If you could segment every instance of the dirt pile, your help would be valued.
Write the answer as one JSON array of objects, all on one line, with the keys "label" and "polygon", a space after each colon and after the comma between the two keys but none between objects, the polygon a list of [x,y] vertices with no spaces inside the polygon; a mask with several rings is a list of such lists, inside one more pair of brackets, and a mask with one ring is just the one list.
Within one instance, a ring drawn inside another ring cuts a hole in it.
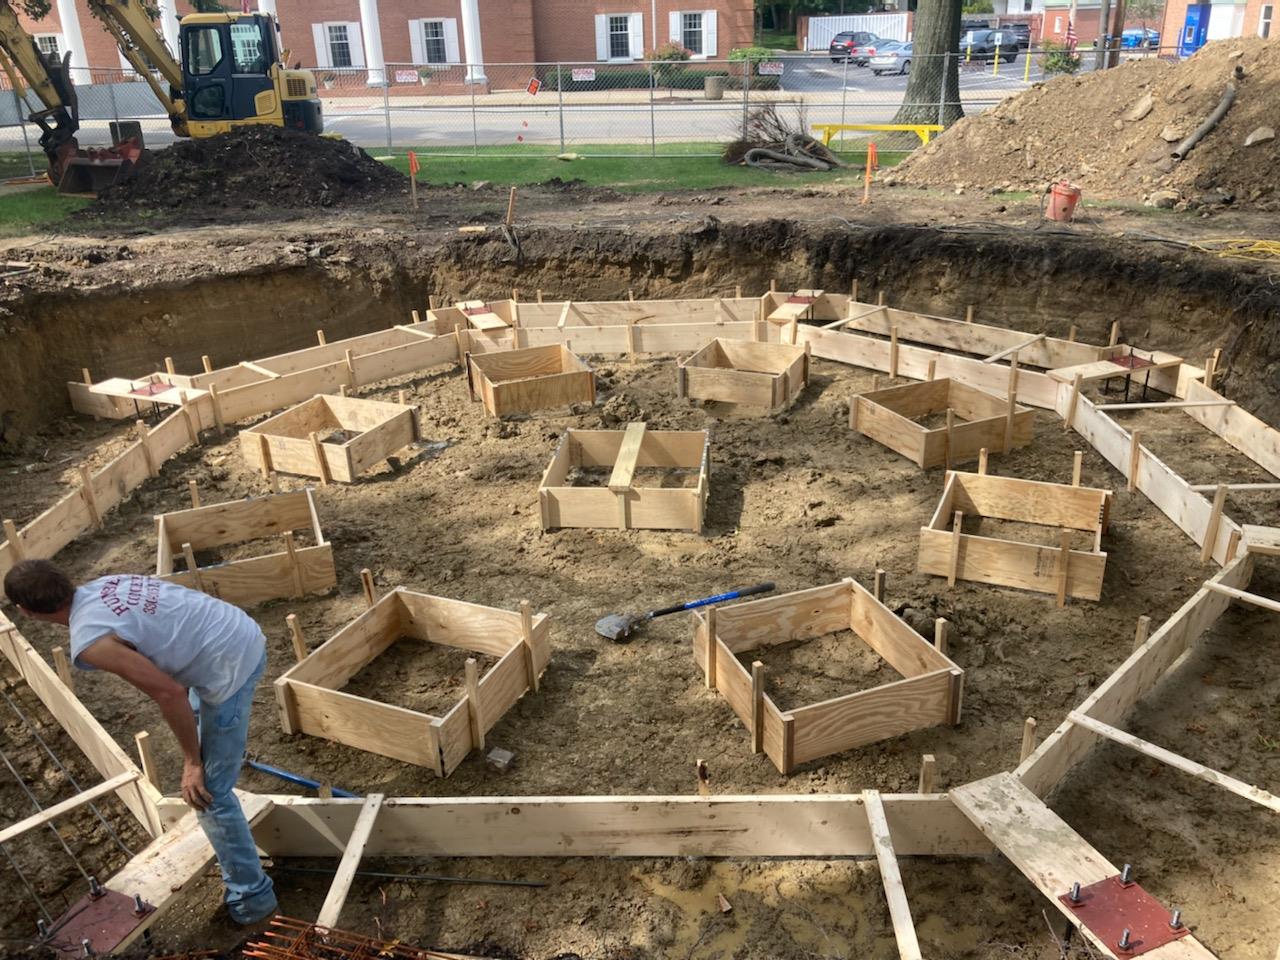
[{"label": "dirt pile", "polygon": [[128,180],[103,192],[91,211],[100,215],[147,209],[197,212],[218,209],[297,209],[326,207],[404,192],[408,187],[406,177],[345,140],[326,138],[274,126],[252,125],[206,139],[185,140],[146,155]]},{"label": "dirt pile", "polygon": [[[1280,98],[1280,43],[1250,38],[1211,43],[1187,61],[1136,60],[1107,71],[1055,78],[1007,100],[987,113],[966,118],[890,173],[889,179],[911,185],[1039,190],[1063,177],[1083,187],[1087,196],[1144,201],[1159,206],[1235,203],[1265,210],[1280,210],[1280,140],[1270,139],[1245,147],[1245,140],[1260,127],[1276,128]],[[1238,90],[1234,104],[1219,125],[1180,163],[1170,155],[1177,142],[1193,132],[1218,104],[1229,81]],[[1244,77],[1234,78],[1238,66]]]}]

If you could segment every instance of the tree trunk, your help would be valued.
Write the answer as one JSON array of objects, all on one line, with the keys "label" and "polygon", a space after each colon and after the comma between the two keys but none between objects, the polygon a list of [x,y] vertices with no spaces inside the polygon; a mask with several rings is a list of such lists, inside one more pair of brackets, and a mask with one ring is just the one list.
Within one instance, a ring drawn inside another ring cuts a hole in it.
[{"label": "tree trunk", "polygon": [[894,118],[894,123],[939,123],[948,127],[963,116],[959,94],[958,72],[959,64],[959,40],[962,0],[920,0],[915,16],[913,44],[909,81],[903,103]]}]

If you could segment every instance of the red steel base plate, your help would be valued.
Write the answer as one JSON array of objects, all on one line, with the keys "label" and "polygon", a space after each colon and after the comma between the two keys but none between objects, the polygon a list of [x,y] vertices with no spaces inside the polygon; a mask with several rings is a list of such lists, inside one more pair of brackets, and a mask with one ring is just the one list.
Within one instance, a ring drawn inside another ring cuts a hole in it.
[{"label": "red steel base plate", "polygon": [[1111,361],[1117,365],[1131,369],[1138,369],[1155,365],[1152,360],[1131,354],[1122,356],[1110,358]]},{"label": "red steel base plate", "polygon": [[111,952],[146,919],[153,909],[149,904],[144,914],[137,916],[133,898],[119,892],[107,890],[103,896],[95,900],[86,895],[72,905],[54,924],[51,938],[47,945],[67,956],[80,956],[82,940],[88,939],[94,952],[99,955]]},{"label": "red steel base plate", "polygon": [[[1185,924],[1176,929],[1170,927],[1171,911],[1136,883],[1122,884],[1118,875],[1081,888],[1079,903],[1073,903],[1068,892],[1058,898],[1075,917],[1079,924],[1105,944],[1119,957],[1136,957],[1189,934]],[[1130,949],[1121,949],[1118,944],[1126,927],[1130,932]]]}]

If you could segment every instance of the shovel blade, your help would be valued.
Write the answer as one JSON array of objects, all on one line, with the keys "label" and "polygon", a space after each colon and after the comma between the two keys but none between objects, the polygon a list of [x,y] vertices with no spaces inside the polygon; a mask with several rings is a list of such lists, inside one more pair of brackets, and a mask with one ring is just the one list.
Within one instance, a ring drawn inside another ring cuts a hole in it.
[{"label": "shovel blade", "polygon": [[634,615],[627,615],[611,614],[598,620],[595,627],[598,634],[607,639],[621,643],[629,642],[633,628],[640,618]]}]

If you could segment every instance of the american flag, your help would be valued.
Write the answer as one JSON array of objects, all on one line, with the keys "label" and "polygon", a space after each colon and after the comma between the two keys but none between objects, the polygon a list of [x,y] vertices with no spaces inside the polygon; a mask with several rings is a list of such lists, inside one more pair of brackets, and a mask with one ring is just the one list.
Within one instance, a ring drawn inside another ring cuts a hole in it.
[{"label": "american flag", "polygon": [[1070,53],[1074,53],[1078,43],[1078,37],[1075,30],[1073,21],[1069,18],[1065,35],[1065,45]]}]

